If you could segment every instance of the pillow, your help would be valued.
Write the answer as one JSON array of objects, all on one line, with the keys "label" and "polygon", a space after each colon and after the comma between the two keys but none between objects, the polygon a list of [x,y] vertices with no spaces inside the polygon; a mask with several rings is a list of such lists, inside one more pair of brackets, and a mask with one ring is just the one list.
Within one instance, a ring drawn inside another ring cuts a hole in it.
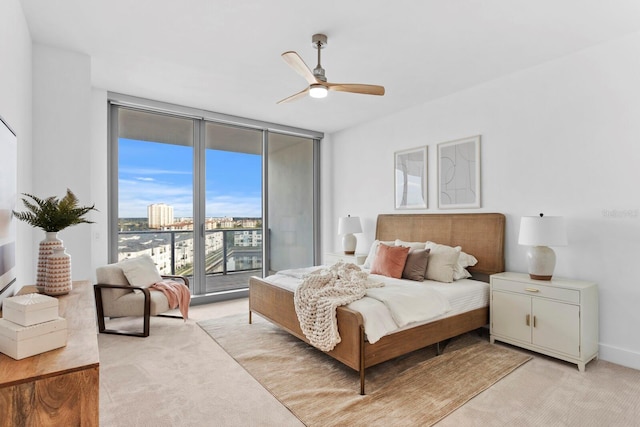
[{"label": "pillow", "polygon": [[429,258],[430,249],[410,249],[406,261],[401,278],[417,281],[423,281],[425,276]]},{"label": "pillow", "polygon": [[461,264],[455,264],[454,269],[453,280],[455,281],[472,277],[471,273],[460,265]]},{"label": "pillow", "polygon": [[461,246],[452,247],[431,242],[426,242],[426,248],[430,250],[429,259],[425,276],[426,279],[449,283],[454,282],[454,270],[459,258],[461,250]]},{"label": "pillow", "polygon": [[474,256],[461,251],[459,257],[458,262],[454,268],[454,280],[458,280],[468,278],[473,276],[466,270],[466,267],[472,266],[476,265],[478,261]]},{"label": "pillow", "polygon": [[476,265],[478,261],[474,256],[461,251],[459,257],[458,264],[463,268]]},{"label": "pillow", "polygon": [[410,248],[398,246],[389,246],[381,243],[378,247],[377,253],[371,269],[371,274],[378,274],[394,278],[400,278],[402,275]]},{"label": "pillow", "polygon": [[[148,255],[144,255],[125,260],[118,263],[124,274],[131,286],[141,287],[145,288],[163,280],[152,258]],[[142,292],[139,290],[134,290],[134,292]]]},{"label": "pillow", "polygon": [[404,246],[409,247],[412,249],[425,249],[425,242],[407,242],[397,239],[395,241],[395,246]]},{"label": "pillow", "polygon": [[395,242],[391,241],[383,241],[375,240],[372,244],[369,252],[362,267],[362,268],[367,269],[371,269],[374,259],[375,259],[378,247],[381,243],[386,245],[393,246]]}]

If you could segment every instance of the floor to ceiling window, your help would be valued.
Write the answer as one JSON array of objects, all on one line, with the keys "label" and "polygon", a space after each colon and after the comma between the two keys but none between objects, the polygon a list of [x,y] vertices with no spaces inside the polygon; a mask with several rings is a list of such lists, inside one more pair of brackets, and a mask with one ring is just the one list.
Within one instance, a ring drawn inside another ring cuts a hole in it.
[{"label": "floor to ceiling window", "polygon": [[269,267],[270,272],[296,267],[314,265],[314,247],[308,243],[315,241],[313,223],[316,221],[314,208],[316,204],[314,188],[314,145],[309,138],[271,133],[269,137],[268,152],[268,210],[270,260]]},{"label": "floor to ceiling window", "polygon": [[210,122],[205,122],[205,163],[204,167],[205,223],[204,231],[206,260],[205,265],[207,292],[225,291],[238,288],[245,283],[246,276],[261,272],[263,267],[262,210],[262,131]]},{"label": "floor to ceiling window", "polygon": [[237,118],[182,107],[157,111],[158,104],[149,100],[152,108],[140,108],[141,100],[135,98],[135,106],[121,100],[132,99],[120,94],[110,107],[111,150],[110,207],[110,254],[112,262],[145,254],[151,255],[162,274],[178,274],[190,277],[192,294],[205,301],[245,294],[249,277],[283,269],[314,265],[319,258],[318,223],[318,167],[320,134]]}]

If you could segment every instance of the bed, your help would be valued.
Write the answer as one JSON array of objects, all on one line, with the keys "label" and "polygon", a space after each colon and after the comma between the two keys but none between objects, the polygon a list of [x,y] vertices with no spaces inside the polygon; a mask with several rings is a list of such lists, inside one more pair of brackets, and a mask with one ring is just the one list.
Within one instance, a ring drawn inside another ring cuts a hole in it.
[{"label": "bed", "polygon": [[[476,265],[468,268],[473,280],[488,282],[490,275],[504,271],[504,244],[505,216],[498,213],[475,213],[471,214],[382,214],[378,216],[376,226],[376,240],[391,241],[397,239],[410,242],[423,242],[430,241],[451,246],[461,246],[464,252],[474,255],[478,261]],[[333,350],[325,353],[358,372],[360,377],[360,394],[365,394],[365,373],[367,368],[419,349],[438,343],[484,326],[489,322],[489,306],[475,309],[386,335],[373,344],[366,340],[363,317],[359,312],[344,306],[338,308],[336,314],[341,341]],[[259,277],[251,277],[249,283],[249,323],[253,313],[260,315],[303,341],[308,342],[300,327],[294,306],[294,292],[274,285]]]}]

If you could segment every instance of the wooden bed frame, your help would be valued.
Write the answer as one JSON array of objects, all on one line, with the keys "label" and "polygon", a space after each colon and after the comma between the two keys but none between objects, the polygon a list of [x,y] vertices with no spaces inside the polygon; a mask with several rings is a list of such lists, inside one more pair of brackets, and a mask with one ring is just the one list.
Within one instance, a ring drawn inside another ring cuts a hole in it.
[{"label": "wooden bed frame", "polygon": [[[498,213],[480,213],[476,214],[382,214],[377,217],[376,239],[384,241],[399,239],[405,241],[433,242],[454,246],[461,246],[465,252],[474,255],[478,260],[476,266],[468,268],[474,279],[488,282],[491,274],[504,271],[504,242],[505,216]],[[365,394],[365,372],[367,368],[421,348],[438,343],[486,325],[489,320],[489,308],[485,307],[404,330],[385,336],[373,344],[366,342],[363,319],[360,313],[343,306],[337,309],[337,319],[341,342],[327,354],[358,372],[360,376],[360,394]],[[301,331],[295,310],[293,292],[272,285],[257,277],[251,277],[249,283],[249,322],[252,322],[252,313],[257,313],[305,342],[309,342]]]}]

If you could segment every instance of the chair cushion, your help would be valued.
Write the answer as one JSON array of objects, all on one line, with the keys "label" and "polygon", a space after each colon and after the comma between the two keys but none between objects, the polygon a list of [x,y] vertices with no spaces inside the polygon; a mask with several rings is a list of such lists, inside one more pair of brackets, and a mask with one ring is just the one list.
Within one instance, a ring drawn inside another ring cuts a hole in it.
[{"label": "chair cushion", "polygon": [[[148,287],[163,280],[152,258],[148,255],[142,255],[137,257],[124,260],[118,263],[131,286],[140,287]],[[133,291],[137,293],[142,292],[138,290]]]},{"label": "chair cushion", "polygon": [[[103,300],[104,316],[109,317],[142,316],[144,313],[144,293],[137,294],[129,291],[128,293],[116,299],[107,301]],[[167,311],[170,309],[168,301],[165,295],[161,291],[150,290],[151,302],[151,307],[150,314],[153,316]]]}]

